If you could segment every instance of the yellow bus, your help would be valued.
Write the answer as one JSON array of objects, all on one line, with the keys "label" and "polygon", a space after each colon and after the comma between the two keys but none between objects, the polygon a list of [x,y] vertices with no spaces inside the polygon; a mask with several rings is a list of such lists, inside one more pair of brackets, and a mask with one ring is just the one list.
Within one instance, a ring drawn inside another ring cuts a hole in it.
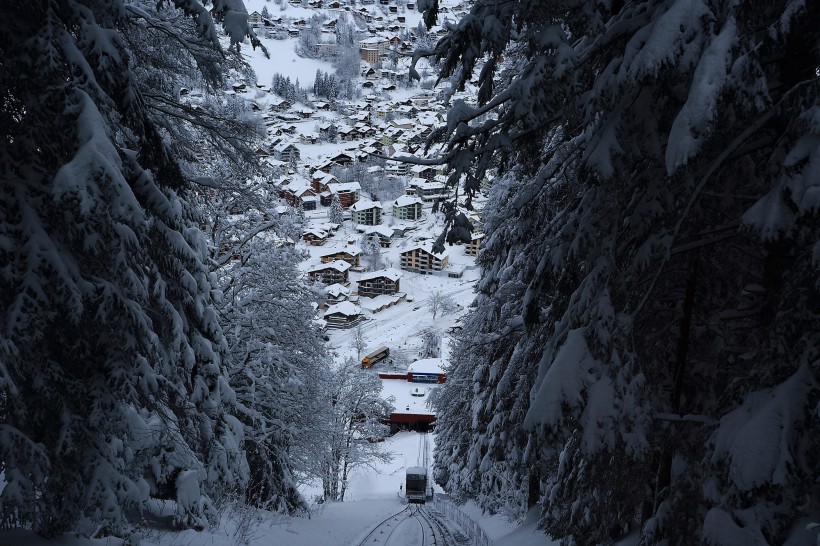
[{"label": "yellow bus", "polygon": [[370,368],[376,363],[388,357],[390,352],[388,347],[381,347],[362,358],[361,363],[362,368]]}]

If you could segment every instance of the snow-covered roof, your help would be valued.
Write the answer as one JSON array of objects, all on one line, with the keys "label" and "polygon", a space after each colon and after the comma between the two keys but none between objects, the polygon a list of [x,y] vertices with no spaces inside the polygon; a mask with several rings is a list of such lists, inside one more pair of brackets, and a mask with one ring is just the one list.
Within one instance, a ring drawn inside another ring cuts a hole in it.
[{"label": "snow-covered roof", "polygon": [[358,306],[348,301],[345,301],[328,307],[323,316],[326,317],[330,315],[337,314],[341,314],[347,316],[355,316],[361,314],[361,308]]},{"label": "snow-covered roof", "polygon": [[303,231],[303,236],[309,234],[321,239],[327,238],[328,234],[323,230],[314,228],[310,228]]},{"label": "snow-covered roof", "polygon": [[335,176],[329,173],[320,170],[313,173],[312,178],[318,181],[323,184],[329,184],[339,180]]},{"label": "snow-covered roof", "polygon": [[365,226],[364,233],[368,235],[371,234],[376,234],[384,238],[392,238],[395,232],[391,227],[381,224],[379,225],[369,226]]},{"label": "snow-covered roof", "polygon": [[361,211],[368,210],[374,208],[382,208],[381,204],[373,201],[369,199],[362,199],[354,203],[350,208],[350,210],[355,211]]},{"label": "snow-covered roof", "polygon": [[415,414],[434,415],[434,412],[428,403],[429,397],[427,394],[436,385],[423,385],[427,390],[426,395],[422,397],[412,395],[412,390],[420,385],[408,382],[406,379],[382,379],[382,398],[387,399],[393,399],[394,409],[393,413],[404,414]]},{"label": "snow-covered roof", "polygon": [[332,193],[351,192],[357,192],[361,190],[360,182],[349,182],[347,183],[336,183],[328,184],[328,188]]},{"label": "snow-covered roof", "polygon": [[337,297],[341,295],[350,295],[351,289],[345,286],[338,283],[333,283],[335,284],[330,285],[325,288],[325,292],[333,297]]},{"label": "snow-covered roof", "polygon": [[294,144],[286,142],[284,142],[277,144],[274,148],[275,151],[279,151],[282,152],[286,151],[290,148],[292,148],[298,150],[298,149]]},{"label": "snow-covered roof", "polygon": [[419,373],[442,374],[446,373],[443,371],[444,359],[440,358],[428,358],[424,359],[418,360],[409,365],[408,372],[413,373]]},{"label": "snow-covered roof", "polygon": [[294,183],[289,184],[286,189],[294,195],[297,196],[301,196],[307,192],[313,193],[312,189],[309,185],[296,182],[292,182]]},{"label": "snow-covered roof", "polygon": [[384,277],[389,279],[395,281],[402,277],[402,273],[398,270],[391,268],[381,270],[365,273],[360,276],[359,280],[361,281],[368,280],[376,278]]},{"label": "snow-covered roof", "polygon": [[348,254],[354,257],[359,255],[362,253],[362,249],[357,246],[349,245],[351,246],[346,246],[341,249],[335,249],[331,251],[326,252],[320,255],[320,257],[335,255],[342,253]]},{"label": "snow-covered roof", "polygon": [[399,197],[394,201],[394,206],[400,207],[413,205],[418,204],[422,204],[423,202],[421,199],[415,196],[403,195]]},{"label": "snow-covered roof", "polygon": [[320,271],[327,269],[334,269],[341,272],[347,271],[351,266],[348,262],[341,260],[334,260],[334,261],[325,263],[317,264],[312,266],[308,269],[308,273]]},{"label": "snow-covered roof", "polygon": [[431,242],[424,242],[426,243],[416,245],[412,247],[405,251],[401,252],[401,254],[412,252],[413,250],[420,249],[425,252],[431,254],[440,260],[447,258],[449,254],[446,250],[441,253],[437,253],[432,251],[433,243]]}]

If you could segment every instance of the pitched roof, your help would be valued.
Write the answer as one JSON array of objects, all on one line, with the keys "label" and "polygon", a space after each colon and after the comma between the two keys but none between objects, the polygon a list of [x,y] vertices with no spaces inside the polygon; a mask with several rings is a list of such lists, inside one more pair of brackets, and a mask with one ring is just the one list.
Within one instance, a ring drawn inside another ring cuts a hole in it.
[{"label": "pitched roof", "polygon": [[340,272],[344,272],[348,270],[352,266],[348,262],[341,260],[334,260],[334,261],[325,263],[317,264],[310,267],[306,272],[311,273],[322,271],[328,269],[332,269],[336,270]]},{"label": "pitched roof", "polygon": [[351,211],[361,211],[368,210],[373,208],[377,208],[381,209],[382,205],[369,199],[361,199],[353,204],[350,208]]},{"label": "pitched roof", "polygon": [[413,251],[414,250],[419,249],[427,253],[432,255],[440,260],[442,260],[449,256],[446,250],[441,253],[436,253],[432,251],[433,243],[429,242],[425,242],[425,243],[414,246],[405,251],[402,251],[401,254],[405,254]]},{"label": "pitched roof", "polygon": [[393,204],[396,206],[401,207],[418,204],[422,204],[423,202],[421,199],[415,196],[406,195],[402,195],[395,200]]},{"label": "pitched roof", "polygon": [[361,314],[361,308],[358,306],[348,301],[345,301],[328,307],[323,316],[326,317],[333,314],[340,314],[348,316],[353,316]]},{"label": "pitched roof", "polygon": [[389,269],[380,270],[362,274],[358,280],[361,281],[384,277],[389,279],[393,281],[397,281],[402,276],[401,272],[397,270],[392,268],[387,268]]},{"label": "pitched roof", "polygon": [[340,254],[346,253],[354,257],[362,253],[362,249],[357,246],[347,246],[340,249],[338,249],[326,252],[319,256],[322,257]]}]

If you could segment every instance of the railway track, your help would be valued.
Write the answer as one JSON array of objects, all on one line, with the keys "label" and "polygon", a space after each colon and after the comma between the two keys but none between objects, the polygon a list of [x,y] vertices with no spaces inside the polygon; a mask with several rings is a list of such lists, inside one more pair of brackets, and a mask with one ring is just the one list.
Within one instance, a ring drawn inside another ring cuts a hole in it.
[{"label": "railway track", "polygon": [[409,505],[402,510],[388,517],[372,529],[357,546],[454,546],[458,544],[448,529],[444,526],[422,506],[413,506]]}]

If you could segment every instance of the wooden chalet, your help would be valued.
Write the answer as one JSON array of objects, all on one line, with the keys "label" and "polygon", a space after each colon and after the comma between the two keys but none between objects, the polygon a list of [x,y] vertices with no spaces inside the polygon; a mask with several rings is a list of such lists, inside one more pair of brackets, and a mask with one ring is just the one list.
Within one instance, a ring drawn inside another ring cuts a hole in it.
[{"label": "wooden chalet", "polygon": [[307,275],[315,282],[320,282],[326,285],[331,285],[336,283],[343,284],[347,284],[349,280],[348,277],[348,270],[352,267],[348,262],[341,260],[336,260],[331,262],[318,264],[313,266],[307,270]]},{"label": "wooden chalet", "polygon": [[328,328],[349,328],[354,326],[364,319],[361,308],[348,301],[344,301],[331,306],[324,313],[323,318],[326,322]]},{"label": "wooden chalet", "polygon": [[401,272],[394,269],[387,269],[363,274],[358,281],[358,294],[363,297],[367,297],[372,298],[381,295],[389,295],[399,293],[400,285]]},{"label": "wooden chalet", "polygon": [[339,260],[347,262],[352,266],[360,266],[360,257],[362,252],[361,248],[354,246],[347,246],[339,250],[335,250],[331,252],[320,255],[321,262],[326,263],[330,263]]},{"label": "wooden chalet", "polygon": [[319,229],[306,229],[303,233],[302,239],[308,244],[312,246],[319,246],[323,245],[328,239],[328,234],[326,231]]}]

